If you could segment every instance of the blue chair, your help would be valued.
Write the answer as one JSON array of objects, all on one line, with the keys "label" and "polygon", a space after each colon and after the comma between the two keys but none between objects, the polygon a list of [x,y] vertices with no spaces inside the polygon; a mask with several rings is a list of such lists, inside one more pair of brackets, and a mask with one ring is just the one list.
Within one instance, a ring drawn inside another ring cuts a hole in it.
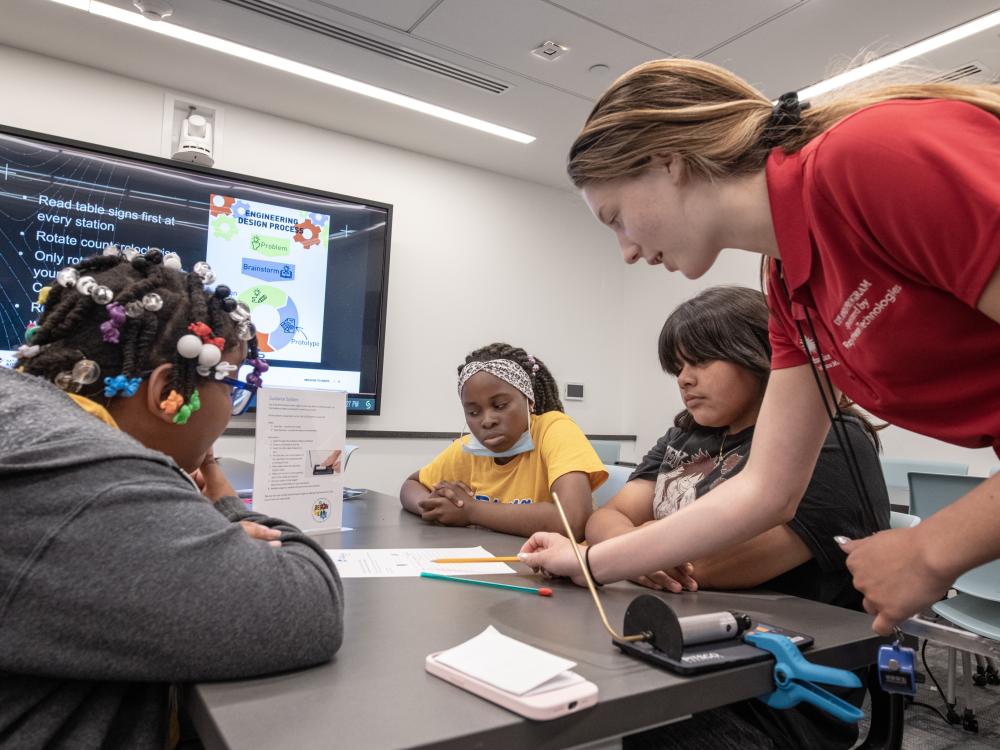
[{"label": "blue chair", "polygon": [[936,473],[909,472],[910,509],[916,515],[924,519],[968,493],[984,480],[982,477],[959,476]]},{"label": "blue chair", "polygon": [[983,599],[970,595],[961,593],[954,597],[940,601],[932,606],[933,611],[950,622],[966,630],[991,639],[1000,640],[1000,602]]},{"label": "blue chair", "polygon": [[908,474],[914,472],[953,475],[968,475],[968,465],[952,462],[922,461],[915,460],[882,458],[881,462],[883,473],[887,486],[900,487],[908,487]]},{"label": "blue chair", "polygon": [[619,441],[605,440],[591,440],[590,442],[601,461],[606,464],[614,464],[619,460],[621,445]]},{"label": "blue chair", "polygon": [[607,481],[593,493],[594,501],[596,507],[601,507],[616,495],[626,483],[633,470],[633,467],[621,466],[606,463],[604,467],[609,475]]}]

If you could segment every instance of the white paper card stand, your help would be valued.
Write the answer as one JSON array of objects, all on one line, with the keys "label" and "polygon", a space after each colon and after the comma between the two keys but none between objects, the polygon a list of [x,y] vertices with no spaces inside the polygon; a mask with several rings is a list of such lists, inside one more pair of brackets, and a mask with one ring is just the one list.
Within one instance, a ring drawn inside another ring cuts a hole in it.
[{"label": "white paper card stand", "polygon": [[346,392],[264,387],[257,392],[254,477],[254,510],[287,521],[307,532],[329,531],[342,527],[343,491],[343,455],[346,432]]}]

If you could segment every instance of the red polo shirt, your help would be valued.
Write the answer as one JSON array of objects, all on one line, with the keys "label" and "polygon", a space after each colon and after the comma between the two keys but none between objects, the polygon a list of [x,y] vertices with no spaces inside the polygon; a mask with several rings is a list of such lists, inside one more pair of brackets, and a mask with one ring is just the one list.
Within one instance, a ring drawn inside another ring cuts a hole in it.
[{"label": "red polo shirt", "polygon": [[[1000,118],[970,104],[941,100],[896,100],[867,107],[846,118],[795,154],[772,151],[765,172],[787,293],[773,263],[769,281],[770,331],[774,370],[808,363],[794,321],[811,319],[832,382],[860,405],[891,424],[969,448],[992,446],[1000,456],[1000,326],[975,308],[980,296],[1000,262]],[[806,340],[818,364],[815,341]]]}]

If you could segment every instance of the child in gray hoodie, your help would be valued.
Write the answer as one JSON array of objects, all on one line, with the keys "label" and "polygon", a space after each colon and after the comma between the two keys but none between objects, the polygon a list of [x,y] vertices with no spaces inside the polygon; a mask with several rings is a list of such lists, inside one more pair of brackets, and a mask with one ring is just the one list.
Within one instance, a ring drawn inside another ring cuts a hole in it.
[{"label": "child in gray hoodie", "polygon": [[[342,642],[343,604],[341,581],[331,561],[317,544],[286,522],[246,511],[212,457],[211,448],[233,414],[233,392],[259,387],[262,370],[248,308],[230,298],[228,287],[204,288],[215,279],[206,264],[197,264],[193,273],[180,272],[177,257],[154,250],[144,256],[110,249],[61,272],[45,300],[44,312],[19,351],[19,372],[0,370],[0,748],[164,748],[171,724],[171,685],[178,682],[235,679],[318,664],[331,658]],[[255,370],[243,383],[231,378],[248,357]]]}]

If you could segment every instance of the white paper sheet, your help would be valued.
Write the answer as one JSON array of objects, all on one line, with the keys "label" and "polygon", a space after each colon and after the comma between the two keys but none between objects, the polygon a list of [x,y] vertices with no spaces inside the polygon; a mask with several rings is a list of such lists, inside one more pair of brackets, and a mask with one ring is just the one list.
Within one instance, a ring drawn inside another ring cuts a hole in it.
[{"label": "white paper sheet", "polygon": [[502,634],[492,626],[488,626],[483,632],[458,646],[440,653],[436,658],[442,664],[516,695],[522,695],[556,678],[576,666],[574,662],[547,652]]},{"label": "white paper sheet", "polygon": [[490,557],[494,555],[481,546],[476,547],[448,548],[355,549],[326,549],[342,578],[399,577],[418,577],[423,571],[461,576],[472,575],[515,574],[515,570],[504,563],[444,564],[430,562],[438,558]]}]

